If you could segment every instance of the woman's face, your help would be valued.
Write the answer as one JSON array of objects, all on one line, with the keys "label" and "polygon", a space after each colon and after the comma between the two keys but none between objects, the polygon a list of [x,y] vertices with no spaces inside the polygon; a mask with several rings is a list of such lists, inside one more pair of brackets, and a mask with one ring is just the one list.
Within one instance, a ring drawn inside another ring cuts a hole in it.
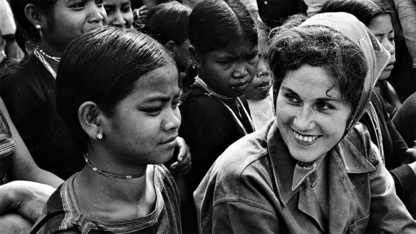
[{"label": "woman's face", "polygon": [[284,141],[288,148],[292,157],[299,161],[306,162],[311,162],[324,155],[341,140],[346,128],[348,118],[351,113],[350,105],[345,102],[342,97],[339,88],[334,85],[333,79],[322,67],[314,67],[307,65],[303,65],[297,70],[288,72],[282,82],[276,102],[276,117],[279,128]]},{"label": "woman's face", "polygon": [[266,51],[266,47],[264,44],[260,45],[259,46],[259,61],[255,75],[253,80],[249,85],[245,93],[245,95],[248,99],[255,100],[261,100],[265,98],[269,95],[271,86],[271,80],[272,78],[270,70],[268,65],[264,58],[264,54]]},{"label": "woman's face", "polygon": [[224,48],[218,49],[209,53],[203,57],[199,65],[198,75],[200,76],[213,91],[221,95],[231,97],[235,97],[243,95],[252,80],[257,69],[258,61],[258,50],[257,45],[255,45],[249,40],[238,40],[240,41],[233,42]]},{"label": "woman's face", "polygon": [[175,65],[169,64],[154,70],[138,80],[135,84],[134,90],[125,98],[120,101],[115,108],[114,113],[110,116],[105,116],[102,124],[106,142],[107,151],[113,153],[116,157],[121,155],[124,165],[160,164],[169,160],[172,156],[178,134],[178,129],[181,123],[181,116],[178,108],[180,97],[180,90],[178,86],[178,72]]},{"label": "woman's face", "polygon": [[106,15],[103,6],[102,0],[57,0],[50,14],[45,15],[41,15],[46,23],[41,27],[44,29],[42,32],[46,41],[55,48],[55,50],[63,52],[70,41],[91,30],[103,26],[103,20]]},{"label": "woman's face", "polygon": [[104,7],[107,14],[107,16],[104,20],[104,24],[106,25],[110,25],[122,28],[131,28],[133,23],[134,18],[133,13],[131,8],[131,4],[130,0],[104,0]]},{"label": "woman's face", "polygon": [[390,75],[394,67],[394,64],[396,60],[395,55],[395,36],[392,24],[390,15],[386,14],[374,18],[370,23],[368,27],[385,49],[389,52],[391,56],[390,60],[388,64],[381,74],[379,78],[380,81],[387,79]]}]

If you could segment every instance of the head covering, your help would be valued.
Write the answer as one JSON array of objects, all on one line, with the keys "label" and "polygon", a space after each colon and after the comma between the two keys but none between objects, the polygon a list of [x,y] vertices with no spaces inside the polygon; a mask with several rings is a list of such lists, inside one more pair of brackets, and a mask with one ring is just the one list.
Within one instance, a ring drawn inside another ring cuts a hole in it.
[{"label": "head covering", "polygon": [[318,14],[304,21],[299,27],[314,25],[319,25],[329,27],[341,33],[358,45],[364,54],[367,62],[368,70],[365,79],[362,92],[356,109],[352,116],[350,123],[348,123],[345,134],[354,126],[364,113],[367,107],[372,92],[379,76],[387,64],[390,58],[390,54],[378,41],[369,29],[352,14],[341,12],[335,13],[324,13]]},{"label": "head covering", "polygon": [[[357,44],[364,54],[367,62],[368,70],[367,72],[359,101],[350,121],[347,126],[344,136],[347,135],[348,131],[354,126],[364,113],[370,100],[371,95],[379,76],[384,69],[390,58],[390,54],[378,41],[368,28],[354,16],[348,13],[339,12],[335,13],[323,13],[313,16],[298,26],[301,27],[313,25],[329,27],[341,33],[352,41]],[[292,190],[294,190],[308,178],[312,187],[317,183],[317,169],[316,162],[307,167],[303,167],[299,164],[303,162],[298,162],[296,165],[292,181]]]}]

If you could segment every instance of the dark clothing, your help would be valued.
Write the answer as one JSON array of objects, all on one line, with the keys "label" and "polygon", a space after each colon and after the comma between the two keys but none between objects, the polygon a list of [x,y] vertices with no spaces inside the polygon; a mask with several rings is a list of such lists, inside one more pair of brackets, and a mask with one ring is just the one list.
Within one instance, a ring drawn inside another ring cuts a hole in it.
[{"label": "dark clothing", "polygon": [[71,177],[52,194],[47,203],[43,211],[43,215],[39,219],[31,231],[31,233],[46,234],[50,234],[65,230],[76,230],[84,234],[109,233],[132,233],[136,234],[145,233],[161,233],[172,234],[181,233],[181,229],[179,217],[179,194],[173,178],[164,166],[154,165],[154,185],[156,196],[155,209],[146,216],[133,220],[120,223],[101,223],[97,221],[90,220],[82,214],[79,210],[73,186],[74,180],[78,173]]},{"label": "dark clothing", "polygon": [[393,121],[397,129],[409,147],[416,147],[415,143],[416,137],[416,92],[415,92],[405,101],[399,110],[398,110],[393,118]]},{"label": "dark clothing", "polygon": [[282,25],[282,24],[289,16],[300,13],[306,13],[307,7],[303,0],[257,0],[259,14],[264,23],[269,27],[272,28]]},{"label": "dark clothing", "polygon": [[[241,128],[230,112],[218,98],[206,95],[204,90],[195,84],[191,89],[183,105],[181,105],[182,120],[182,124],[179,131],[179,135],[184,138],[190,148],[192,156],[192,168],[190,172],[186,177],[187,188],[189,193],[187,202],[182,210],[183,229],[185,233],[189,232],[193,233],[197,233],[196,212],[192,197],[192,193],[197,187],[215,160],[227,147],[245,135],[244,131]],[[236,99],[234,98],[230,100],[220,99],[229,106],[240,120],[248,133],[253,132],[253,130],[249,120],[242,109],[237,110]],[[240,97],[247,111],[249,111],[248,103],[244,97]]]},{"label": "dark clothing", "polygon": [[[406,150],[409,148],[400,135],[391,119],[390,114],[392,110],[380,95],[378,92],[373,92],[371,99],[379,120],[382,137],[383,141],[384,159],[386,167],[392,175],[395,181],[396,192],[401,199],[405,198],[416,190],[416,176],[408,165],[404,165],[407,159],[406,156]],[[360,120],[368,129],[370,133],[371,139],[376,145],[377,143],[376,131],[367,112],[366,112]]]},{"label": "dark clothing", "polygon": [[55,79],[37,58],[33,53],[19,63],[9,68],[1,75],[0,82],[0,94],[10,114],[10,116],[35,161],[39,167],[55,174],[65,180],[73,174],[81,169],[85,164],[82,156],[83,152],[76,142],[76,138],[58,114],[56,110],[56,106]]},{"label": "dark clothing", "polygon": [[326,154],[327,165],[328,203],[328,216],[323,215],[318,199],[319,195],[315,193],[307,180],[298,187],[292,191],[292,176],[295,170],[296,160],[291,156],[275,121],[269,123],[266,127],[244,137],[233,144],[218,158],[209,171],[194,194],[197,208],[200,228],[200,233],[263,233],[370,233],[414,233],[416,229],[416,223],[410,216],[394,191],[393,181],[383,164],[375,145],[371,143],[368,133],[363,125],[359,124],[355,125],[348,134]]}]

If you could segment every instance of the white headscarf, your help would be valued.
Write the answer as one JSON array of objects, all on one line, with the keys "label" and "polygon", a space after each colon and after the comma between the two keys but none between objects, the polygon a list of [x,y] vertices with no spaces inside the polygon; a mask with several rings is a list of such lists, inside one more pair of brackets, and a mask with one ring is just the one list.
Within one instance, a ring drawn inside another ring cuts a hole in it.
[{"label": "white headscarf", "polygon": [[359,102],[355,111],[352,116],[350,123],[347,124],[346,134],[351,127],[354,126],[364,113],[367,107],[372,92],[379,76],[387,64],[390,58],[390,54],[378,41],[369,29],[354,16],[352,14],[341,12],[335,13],[323,13],[315,15],[303,22],[299,27],[313,25],[320,25],[329,27],[341,33],[358,45],[364,54],[368,65],[368,70]]}]

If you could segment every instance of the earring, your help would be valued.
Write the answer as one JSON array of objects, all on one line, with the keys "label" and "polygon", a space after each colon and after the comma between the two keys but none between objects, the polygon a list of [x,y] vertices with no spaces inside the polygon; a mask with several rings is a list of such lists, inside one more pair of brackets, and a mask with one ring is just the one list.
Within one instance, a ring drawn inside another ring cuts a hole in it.
[{"label": "earring", "polygon": [[40,26],[39,24],[35,26],[36,30],[38,30],[41,38],[42,37],[43,37],[42,29],[41,24]]},{"label": "earring", "polygon": [[103,139],[103,133],[97,133],[96,136],[97,139],[99,140]]}]

